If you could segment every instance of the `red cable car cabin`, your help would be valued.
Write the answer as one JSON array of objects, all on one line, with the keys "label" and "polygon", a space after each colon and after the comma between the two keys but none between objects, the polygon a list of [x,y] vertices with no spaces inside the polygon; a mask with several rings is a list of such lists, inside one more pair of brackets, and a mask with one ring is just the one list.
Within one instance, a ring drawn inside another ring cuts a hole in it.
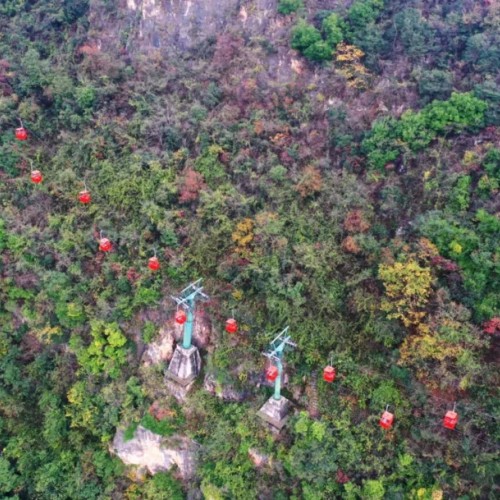
[{"label": "red cable car cabin", "polygon": [[40,171],[38,170],[33,170],[31,173],[31,181],[36,184],[41,183],[43,179],[43,177]]},{"label": "red cable car cabin", "polygon": [[275,366],[270,366],[266,371],[266,379],[271,382],[274,382],[278,376],[279,374],[278,368]]},{"label": "red cable car cabin", "polygon": [[78,196],[79,201],[84,204],[87,204],[91,202],[91,195],[89,191],[85,190],[83,191],[81,191]]},{"label": "red cable car cabin", "polygon": [[112,247],[112,245],[109,239],[105,238],[101,238],[99,242],[99,250],[104,251],[102,252],[107,252],[111,251]]},{"label": "red cable car cabin", "polygon": [[15,136],[17,140],[23,141],[27,140],[28,136],[27,130],[23,127],[18,127],[20,128],[16,128],[15,132]]},{"label": "red cable car cabin", "polygon": [[382,428],[386,429],[386,430],[391,428],[393,424],[394,419],[394,415],[386,410],[383,413],[379,423]]},{"label": "red cable car cabin", "polygon": [[336,376],[336,372],[334,367],[330,366],[328,366],[324,368],[323,374],[323,378],[325,382],[331,383],[335,380]]},{"label": "red cable car cabin", "polygon": [[454,430],[458,422],[458,414],[454,411],[447,411],[443,420],[443,426],[448,429]]},{"label": "red cable car cabin", "polygon": [[185,312],[181,309],[177,311],[175,315],[175,320],[178,324],[182,325],[183,324],[187,321],[187,317]]},{"label": "red cable car cabin", "polygon": [[153,270],[151,271],[155,271],[159,270],[160,266],[160,263],[157,257],[155,256],[154,256],[149,259],[148,264],[149,269]]},{"label": "red cable car cabin", "polygon": [[225,329],[227,332],[232,334],[237,332],[238,330],[238,325],[236,320],[232,318],[231,318],[226,321]]}]

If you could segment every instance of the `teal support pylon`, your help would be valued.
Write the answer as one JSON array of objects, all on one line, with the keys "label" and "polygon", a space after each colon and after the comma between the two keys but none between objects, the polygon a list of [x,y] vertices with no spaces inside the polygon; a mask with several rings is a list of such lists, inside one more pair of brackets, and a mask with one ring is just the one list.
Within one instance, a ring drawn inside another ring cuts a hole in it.
[{"label": "teal support pylon", "polygon": [[271,350],[264,354],[278,369],[278,375],[274,382],[275,382],[273,399],[277,400],[281,400],[281,387],[283,368],[283,357],[285,346],[297,347],[295,343],[291,341],[291,337],[288,334],[289,327],[287,326],[274,340],[270,342]]},{"label": "teal support pylon", "polygon": [[194,316],[197,299],[208,300],[209,298],[203,291],[203,287],[201,286],[202,278],[192,283],[187,288],[183,289],[178,297],[172,296],[172,299],[176,301],[178,307],[182,307],[186,311],[187,320],[184,325],[183,332],[183,338],[182,347],[185,349],[189,349],[192,344],[192,340],[194,321]]}]

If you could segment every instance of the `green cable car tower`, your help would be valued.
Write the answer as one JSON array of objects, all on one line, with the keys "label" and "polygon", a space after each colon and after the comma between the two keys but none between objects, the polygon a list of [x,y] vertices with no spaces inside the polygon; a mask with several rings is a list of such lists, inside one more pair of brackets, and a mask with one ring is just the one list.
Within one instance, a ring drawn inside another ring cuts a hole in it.
[{"label": "green cable car tower", "polygon": [[281,395],[281,390],[283,370],[283,356],[286,347],[296,347],[295,343],[291,341],[291,337],[288,333],[289,327],[286,327],[283,331],[276,336],[270,343],[270,350],[262,354],[270,360],[271,364],[266,373],[266,379],[274,383],[274,394],[262,407],[257,414],[270,425],[273,431],[278,432],[283,428],[288,418],[288,414],[292,403],[286,398]]},{"label": "green cable car tower", "polygon": [[195,316],[196,303],[200,300],[206,301],[210,298],[204,293],[201,285],[202,279],[199,279],[191,284],[181,291],[179,295],[170,297],[176,302],[178,308],[175,317],[176,324],[183,324],[183,336],[182,345],[178,343],[165,375],[167,382],[174,382],[173,391],[174,395],[179,398],[179,395],[184,395],[188,391],[201,369],[201,357],[198,348],[192,344],[192,340]]}]

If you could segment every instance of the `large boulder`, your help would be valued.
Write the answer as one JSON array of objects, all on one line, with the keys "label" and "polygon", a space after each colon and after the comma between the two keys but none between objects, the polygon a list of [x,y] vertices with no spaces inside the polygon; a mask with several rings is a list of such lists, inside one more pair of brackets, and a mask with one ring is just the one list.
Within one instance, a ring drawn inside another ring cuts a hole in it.
[{"label": "large boulder", "polygon": [[196,467],[196,457],[199,446],[189,438],[177,435],[165,438],[148,430],[139,425],[132,440],[124,441],[124,430],[117,430],[112,443],[111,452],[117,455],[125,464],[137,466],[141,469],[146,469],[151,475],[161,471],[167,471],[176,465],[183,479],[188,479],[194,475]]}]

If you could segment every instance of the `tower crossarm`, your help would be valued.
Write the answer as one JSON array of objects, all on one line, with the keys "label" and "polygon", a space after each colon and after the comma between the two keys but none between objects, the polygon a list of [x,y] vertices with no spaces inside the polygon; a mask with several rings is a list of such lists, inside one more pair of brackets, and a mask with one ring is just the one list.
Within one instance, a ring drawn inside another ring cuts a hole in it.
[{"label": "tower crossarm", "polygon": [[182,307],[187,310],[191,309],[195,300],[200,300],[200,299],[205,301],[209,300],[209,296],[204,293],[201,285],[202,277],[196,281],[192,283],[180,292],[179,296],[170,296],[176,302],[178,306]]}]

